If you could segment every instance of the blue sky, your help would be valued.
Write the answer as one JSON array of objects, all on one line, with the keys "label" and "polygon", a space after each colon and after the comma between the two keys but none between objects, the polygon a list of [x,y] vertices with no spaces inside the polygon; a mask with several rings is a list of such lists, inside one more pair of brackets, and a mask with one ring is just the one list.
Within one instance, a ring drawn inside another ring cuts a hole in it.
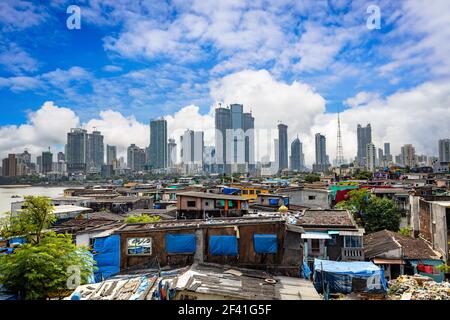
[{"label": "blue sky", "polygon": [[[172,115],[189,105],[198,106],[199,115],[207,115],[212,105],[222,98],[226,101],[233,97],[233,92],[212,89],[214,84],[219,85],[227,78],[245,71],[267,71],[274,83],[291,85],[295,82],[303,84],[322,97],[325,103],[318,116],[378,101],[389,102],[389,96],[412,90],[425,83],[446,80],[449,74],[448,39],[448,1],[435,0],[436,9],[429,8],[427,1],[415,0],[393,1],[307,0],[257,1],[231,0],[220,4],[216,1],[136,1],[114,0],[47,1],[4,0],[0,5],[0,127],[30,123],[30,111],[36,112],[49,100],[57,106],[71,108],[84,124],[98,117],[101,110],[112,110],[143,123],[154,117]],[[68,5],[78,5],[81,10],[81,30],[69,30],[66,26]],[[366,25],[368,7],[372,3],[381,9],[381,29],[369,30]],[[243,93],[235,93],[234,99],[247,101]],[[305,131],[305,127],[299,126],[295,131]],[[304,106],[306,114],[311,110]]]}]

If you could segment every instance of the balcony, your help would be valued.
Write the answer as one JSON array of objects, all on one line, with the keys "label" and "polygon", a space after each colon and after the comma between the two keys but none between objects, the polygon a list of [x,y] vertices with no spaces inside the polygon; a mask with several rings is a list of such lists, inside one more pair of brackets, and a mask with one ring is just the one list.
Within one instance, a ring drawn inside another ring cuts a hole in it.
[{"label": "balcony", "polygon": [[359,247],[356,247],[352,248],[342,248],[341,255],[342,262],[343,261],[363,261],[364,259],[364,252],[363,248]]}]

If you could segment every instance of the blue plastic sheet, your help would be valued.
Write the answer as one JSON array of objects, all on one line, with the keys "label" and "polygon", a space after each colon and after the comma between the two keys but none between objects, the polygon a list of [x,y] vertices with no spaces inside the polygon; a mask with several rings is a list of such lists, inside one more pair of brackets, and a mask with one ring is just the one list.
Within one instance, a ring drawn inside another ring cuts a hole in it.
[{"label": "blue plastic sheet", "polygon": [[277,235],[275,234],[254,234],[253,240],[254,242],[254,249],[256,253],[266,254],[267,253],[272,254],[277,253]]},{"label": "blue plastic sheet", "polygon": [[98,270],[95,271],[95,281],[99,282],[112,276],[120,272],[120,235],[112,235],[108,237],[98,238],[95,239],[93,250],[95,251],[94,259],[96,263]]},{"label": "blue plastic sheet", "polygon": [[278,199],[269,199],[269,205],[278,205]]},{"label": "blue plastic sheet", "polygon": [[323,292],[324,287],[328,289],[330,293],[342,293],[347,294],[355,291],[354,284],[358,282],[358,291],[369,292],[384,292],[387,290],[387,286],[384,276],[384,270],[371,262],[341,262],[326,260],[314,259],[314,286],[318,292]]},{"label": "blue plastic sheet", "polygon": [[311,271],[309,267],[307,262],[305,260],[303,263],[303,267],[302,274],[303,278],[310,280],[308,279],[310,279]]},{"label": "blue plastic sheet", "polygon": [[223,188],[223,193],[227,195],[234,195],[239,194],[241,193],[241,189],[235,188]]},{"label": "blue plastic sheet", "polygon": [[209,251],[212,256],[238,256],[238,242],[236,236],[209,236]]},{"label": "blue plastic sheet", "polygon": [[15,238],[9,239],[9,244],[24,244],[26,243],[26,239],[22,237],[19,237]]},{"label": "blue plastic sheet", "polygon": [[195,234],[166,234],[166,253],[195,253],[196,249],[196,239]]}]

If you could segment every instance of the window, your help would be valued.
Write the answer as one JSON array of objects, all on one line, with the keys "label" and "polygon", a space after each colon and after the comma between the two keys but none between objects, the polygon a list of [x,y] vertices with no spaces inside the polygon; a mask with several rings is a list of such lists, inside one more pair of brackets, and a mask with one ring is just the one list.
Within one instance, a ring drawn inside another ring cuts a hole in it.
[{"label": "window", "polygon": [[261,194],[261,190],[256,190],[256,194],[258,195]]},{"label": "window", "polygon": [[361,237],[359,236],[345,236],[344,239],[344,247],[349,248],[356,248],[361,247]]},{"label": "window", "polygon": [[249,191],[247,190],[242,190],[242,194],[244,195],[248,195]]},{"label": "window", "polygon": [[219,208],[224,208],[225,206],[225,200],[217,200],[216,203],[216,207]]},{"label": "window", "polygon": [[250,194],[253,195],[255,194],[255,190],[250,190]]},{"label": "window", "polygon": [[209,202],[207,201],[205,201],[205,206],[209,206]]},{"label": "window", "polygon": [[316,198],[316,196],[314,196],[310,195],[309,197],[308,195],[308,200],[315,200]]},{"label": "window", "polygon": [[128,255],[151,255],[152,253],[152,238],[128,238],[127,241],[127,251]]},{"label": "window", "polygon": [[191,208],[195,208],[196,206],[196,201],[187,201],[187,207]]},{"label": "window", "polygon": [[269,199],[269,204],[272,205],[273,205],[277,206],[279,203],[279,199],[274,198],[270,198],[272,199]]},{"label": "window", "polygon": [[314,253],[319,253],[320,251],[320,240],[318,239],[311,239],[311,252]]}]

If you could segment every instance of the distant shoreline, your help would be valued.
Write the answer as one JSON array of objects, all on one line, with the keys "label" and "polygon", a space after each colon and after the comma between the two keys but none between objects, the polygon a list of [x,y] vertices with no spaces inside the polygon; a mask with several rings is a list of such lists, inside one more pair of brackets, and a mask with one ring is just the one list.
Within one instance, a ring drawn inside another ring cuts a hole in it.
[{"label": "distant shoreline", "polygon": [[26,188],[33,187],[33,185],[0,185],[0,188],[8,189],[19,188]]}]

